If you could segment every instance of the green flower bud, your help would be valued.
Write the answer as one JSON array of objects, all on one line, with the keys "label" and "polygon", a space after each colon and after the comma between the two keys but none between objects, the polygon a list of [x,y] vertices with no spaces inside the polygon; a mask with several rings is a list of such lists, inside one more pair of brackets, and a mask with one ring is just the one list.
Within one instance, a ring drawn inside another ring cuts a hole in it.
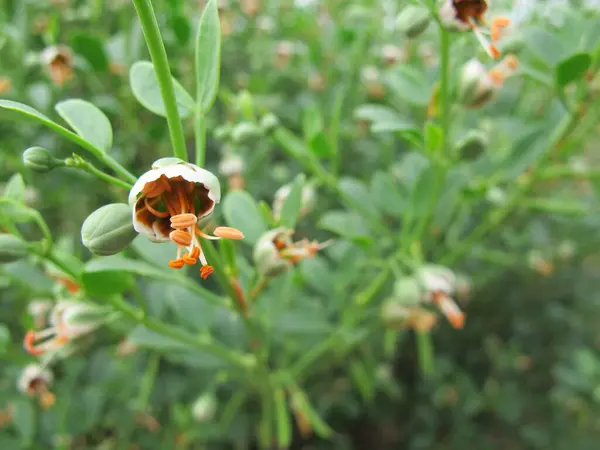
[{"label": "green flower bud", "polygon": [[204,393],[198,397],[192,406],[192,415],[195,421],[199,423],[209,422],[214,416],[216,412],[217,408],[217,399],[215,395],[211,393]]},{"label": "green flower bud", "polygon": [[418,280],[413,277],[404,277],[397,280],[394,285],[394,296],[396,301],[400,304],[406,306],[413,306],[417,305],[421,302],[423,293],[421,285]]},{"label": "green flower bud", "polygon": [[258,126],[253,123],[249,122],[241,122],[234,127],[231,134],[232,139],[234,143],[239,144],[250,143],[258,139],[262,134],[262,130]]},{"label": "green flower bud", "polygon": [[275,130],[275,129],[279,124],[279,119],[274,114],[270,113],[262,117],[260,121],[260,127],[264,133],[270,133]]},{"label": "green flower bud", "polygon": [[60,165],[64,165],[63,161],[54,158],[48,150],[41,147],[32,147],[26,150],[25,150],[22,156],[24,165],[28,168],[36,172],[43,173],[47,172]]},{"label": "green flower bud", "polygon": [[237,100],[237,107],[243,117],[247,120],[251,120],[254,116],[254,104],[252,96],[248,91],[244,90],[238,95]]},{"label": "green flower bud", "polygon": [[97,255],[104,256],[115,254],[126,248],[137,235],[133,228],[131,212],[131,208],[126,204],[117,203],[103,206],[95,211],[87,217],[82,226],[81,231],[82,243],[93,253]]},{"label": "green flower bud", "polygon": [[470,130],[462,140],[457,145],[458,154],[460,155],[462,160],[473,160],[477,158],[487,149],[489,142],[486,134],[478,130]]},{"label": "green flower bud", "polygon": [[458,97],[460,102],[466,106],[471,107],[479,107],[491,100],[496,93],[497,89],[488,74],[487,68],[482,63],[476,59],[470,59],[463,67],[461,71],[460,77]]},{"label": "green flower bud", "polygon": [[231,125],[222,125],[224,126],[217,127],[215,130],[214,134],[215,138],[219,141],[224,141],[228,140],[231,136],[232,129]]},{"label": "green flower bud", "polygon": [[409,5],[401,11],[396,20],[396,29],[404,34],[409,38],[415,38],[424,32],[428,27],[430,20],[430,14],[427,8],[411,5]]},{"label": "green flower bud", "polygon": [[13,235],[9,234],[0,234],[0,263],[8,263],[15,262],[24,258],[27,254],[27,247],[25,242]]}]

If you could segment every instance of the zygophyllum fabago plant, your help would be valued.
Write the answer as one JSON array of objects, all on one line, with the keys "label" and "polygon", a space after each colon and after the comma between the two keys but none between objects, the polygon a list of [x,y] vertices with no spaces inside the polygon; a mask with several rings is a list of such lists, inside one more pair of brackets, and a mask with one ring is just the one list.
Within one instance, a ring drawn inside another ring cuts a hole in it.
[{"label": "zygophyllum fabago plant", "polygon": [[[161,146],[138,146],[136,162],[116,150],[111,122],[99,107],[84,99],[65,99],[54,106],[65,127],[32,107],[13,100],[0,100],[0,107],[37,122],[83,149],[62,160],[41,145],[23,151],[23,165],[40,177],[51,171],[77,171],[108,185],[111,201],[88,214],[80,227],[80,241],[89,252],[83,254],[61,241],[27,197],[25,181],[18,173],[9,180],[0,199],[0,263],[21,269],[20,263],[39,268],[49,287],[29,302],[22,332],[27,358],[14,386],[46,411],[70,409],[59,380],[72,376],[66,364],[80,354],[91,373],[110,364],[90,351],[115,343],[114,359],[137,358],[142,367],[138,398],[124,409],[134,423],[157,437],[168,422],[173,427],[159,448],[193,448],[216,441],[268,448],[290,448],[294,440],[328,439],[345,449],[331,418],[336,408],[351,410],[354,396],[369,406],[379,394],[398,400],[402,389],[393,379],[391,362],[403,337],[415,335],[418,366],[427,382],[444,375],[444,368],[436,368],[432,333],[451,329],[454,340],[469,331],[471,290],[488,279],[487,263],[530,270],[548,277],[556,270],[552,259],[573,258],[574,247],[564,240],[554,253],[531,248],[510,254],[517,240],[507,219],[533,211],[560,216],[587,212],[565,187],[566,201],[548,198],[540,183],[560,177],[586,179],[586,170],[573,170],[569,156],[589,131],[598,112],[596,74],[600,56],[585,45],[554,64],[552,78],[533,66],[542,64],[519,47],[520,25],[485,1],[413,1],[410,5],[377,7],[363,3],[274,7],[258,1],[243,1],[238,10],[228,2],[206,1],[197,26],[193,69],[182,44],[168,60],[165,42],[185,39],[186,6],[172,6],[165,25],[160,17],[167,2],[132,0],[151,61],[130,61],[128,92],[147,110],[167,120],[169,156]],[[73,48],[59,43],[47,25],[38,69],[60,95],[78,81],[79,56],[99,65],[75,38]],[[168,418],[151,405],[164,389],[160,375],[166,372],[195,381],[186,406],[167,404]],[[254,74],[220,69],[227,50],[268,39],[270,51],[247,49]],[[277,14],[289,14],[287,7],[297,14],[290,23],[311,23],[303,33],[281,32]],[[535,113],[529,91],[543,92],[542,113],[530,127],[514,125]],[[124,131],[134,143],[141,129],[135,114],[123,116]],[[271,95],[278,85],[305,88],[299,100],[287,92],[274,102]],[[106,60],[104,71],[120,77],[122,63]],[[16,415],[12,408],[0,409],[0,427]],[[123,18],[128,5],[114,3],[113,10]],[[0,90],[9,93],[13,84],[7,78]],[[194,98],[183,86],[195,86]],[[171,72],[182,72],[180,83]]]}]

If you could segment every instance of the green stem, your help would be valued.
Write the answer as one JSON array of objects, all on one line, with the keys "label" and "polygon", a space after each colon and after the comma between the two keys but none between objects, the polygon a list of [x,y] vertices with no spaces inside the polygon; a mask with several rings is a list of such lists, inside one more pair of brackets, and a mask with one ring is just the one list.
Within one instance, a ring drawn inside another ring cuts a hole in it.
[{"label": "green stem", "polygon": [[165,107],[167,119],[174,156],[187,161],[187,153],[183,128],[180,119],[170,70],[166,52],[159,28],[152,6],[151,0],[133,0],[141,25],[156,74],[161,94]]},{"label": "green stem", "polygon": [[77,155],[74,155],[74,163],[72,164],[66,163],[67,166],[81,169],[86,172],[94,176],[103,181],[128,190],[133,186],[133,184],[107,174],[97,168],[92,164]]},{"label": "green stem", "polygon": [[441,115],[440,119],[442,131],[442,144],[440,149],[442,153],[433,155],[433,163],[435,166],[435,173],[434,182],[426,212],[420,218],[415,227],[413,232],[409,234],[404,228],[408,225],[407,223],[403,229],[401,236],[401,248],[406,249],[416,240],[421,240],[426,229],[429,219],[434,212],[438,202],[440,193],[443,188],[447,172],[447,165],[445,162],[448,157],[450,139],[449,135],[450,131],[450,112],[451,104],[449,96],[450,52],[450,34],[440,25],[439,29],[440,37],[440,46],[441,50],[439,99],[441,106]]},{"label": "green stem", "polygon": [[181,329],[171,326],[151,317],[146,316],[143,311],[127,303],[120,297],[113,296],[110,299],[114,308],[151,330],[207,353],[219,358],[241,369],[248,370],[250,361],[246,356],[227,348],[207,337],[200,338]]},{"label": "green stem", "polygon": [[203,167],[205,163],[206,141],[206,123],[204,115],[198,111],[195,117],[195,139],[196,145],[195,164],[200,167]]}]

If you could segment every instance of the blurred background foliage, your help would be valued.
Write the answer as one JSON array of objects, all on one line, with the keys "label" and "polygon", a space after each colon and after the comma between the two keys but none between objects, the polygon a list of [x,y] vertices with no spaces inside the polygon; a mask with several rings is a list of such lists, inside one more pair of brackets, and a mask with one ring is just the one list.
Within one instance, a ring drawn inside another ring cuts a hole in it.
[{"label": "blurred background foliage", "polygon": [[[597,325],[600,318],[600,233],[598,144],[600,36],[600,5],[592,1],[533,2],[496,0],[489,10],[510,16],[513,24],[500,49],[517,57],[520,65],[493,100],[475,109],[460,106],[461,68],[472,56],[493,67],[474,39],[454,33],[450,48],[451,123],[449,140],[453,156],[430,219],[406,250],[424,261],[445,264],[471,279],[465,328],[456,331],[442,320],[431,332],[430,347],[409,329],[386,329],[379,319],[381,305],[392,293],[391,279],[363,313],[364,324],[349,329],[341,344],[296,380],[333,433],[318,432],[318,423],[294,414],[291,449],[596,449],[600,438],[600,344]],[[398,29],[396,19],[409,2],[364,0],[298,1],[241,0],[218,2],[223,41],[220,92],[208,119],[207,168],[215,173],[231,154],[244,160],[244,187],[258,203],[272,204],[274,191],[303,173],[317,186],[314,207],[297,225],[298,235],[324,240],[336,234],[336,245],[272,282],[254,308],[272,339],[271,364],[284,368],[332,334],[357,293],[376,277],[397,244],[389,235],[426,216],[436,168],[427,145],[435,145],[436,91],[440,76],[439,31],[433,22],[421,35],[410,39]],[[27,306],[34,300],[61,297],[64,289],[32,259],[0,267],[0,449],[62,449],[255,448],[261,402],[218,361],[127,323],[113,323],[86,339],[76,353],[54,364],[56,404],[45,411],[15,388],[20,371],[33,359],[22,350],[23,333],[33,324]],[[158,158],[172,155],[166,121],[143,107],[133,94],[128,72],[135,61],[150,60],[132,3],[124,0],[4,0],[0,2],[0,82],[3,98],[23,102],[54,118],[53,105],[68,98],[81,98],[96,104],[108,117],[114,130],[112,156],[138,176]],[[80,243],[80,225],[96,207],[126,198],[122,190],[106,186],[87,173],[64,167],[41,176],[23,168],[22,151],[37,144],[63,159],[82,150],[43,127],[0,110],[0,181],[20,171],[26,183],[25,202],[39,211],[50,226],[61,250],[87,261],[91,255]],[[208,328],[223,342],[237,348],[245,338],[239,320],[229,310],[203,302],[187,287],[139,277],[131,296],[145,299],[152,314],[199,334]],[[173,75],[190,93],[194,91],[194,39],[203,1],[154,0]],[[268,135],[259,123],[269,112],[299,138],[297,143],[324,164],[332,178],[317,177],[280,134]],[[51,45],[69,46],[74,56],[72,77],[60,87],[53,82],[40,54]],[[152,263],[166,261],[169,250],[137,238],[128,254]],[[567,136],[548,150],[549,138],[569,108],[579,117]],[[250,247],[243,247],[238,258],[243,279],[251,279]],[[198,396],[215,402],[196,423],[192,407]],[[590,55],[587,70],[569,79],[578,55]],[[193,152],[193,122],[184,121],[189,150]],[[473,241],[467,237],[483,223],[488,224]],[[521,186],[528,189],[513,202],[513,192]],[[361,345],[343,350],[354,337]]]}]

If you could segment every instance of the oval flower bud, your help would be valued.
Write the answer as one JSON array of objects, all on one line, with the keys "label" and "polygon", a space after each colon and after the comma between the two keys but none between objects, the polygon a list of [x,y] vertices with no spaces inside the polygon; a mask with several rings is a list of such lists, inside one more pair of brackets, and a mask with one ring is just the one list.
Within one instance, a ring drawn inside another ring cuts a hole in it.
[{"label": "oval flower bud", "polygon": [[233,142],[237,144],[241,144],[254,142],[257,139],[262,136],[262,130],[258,126],[251,122],[242,122],[234,126],[232,130],[231,137]]},{"label": "oval flower bud", "polygon": [[25,242],[13,235],[9,234],[0,234],[0,263],[9,263],[18,261],[22,259],[27,256],[27,246]]},{"label": "oval flower bud", "polygon": [[477,59],[473,58],[466,63],[463,67],[460,76],[458,97],[460,102],[466,106],[475,107],[481,106],[490,100],[494,95],[496,91],[494,84],[488,75],[487,68]]},{"label": "oval flower bud", "polygon": [[131,216],[131,209],[127,204],[121,203],[115,203],[107,205],[101,207],[88,216],[84,222],[81,229],[81,237],[83,245],[89,249],[94,255],[106,256],[118,253],[126,248],[133,240],[137,234],[133,227]]},{"label": "oval flower bud", "polygon": [[219,172],[222,176],[230,177],[234,175],[238,175],[243,173],[245,168],[245,164],[243,158],[239,154],[229,151],[223,155],[219,163]]},{"label": "oval flower bud", "polygon": [[488,141],[487,134],[478,130],[470,130],[465,136],[457,145],[457,151],[463,160],[473,160],[479,157],[487,148],[489,143]]},{"label": "oval flower bud", "polygon": [[409,5],[403,9],[397,17],[396,22],[396,29],[409,38],[415,38],[424,32],[427,28],[431,19],[429,11],[427,8],[413,5]]},{"label": "oval flower bud", "polygon": [[394,297],[397,302],[405,306],[414,306],[419,304],[423,298],[423,290],[421,285],[418,280],[413,277],[403,277],[395,281],[394,288]]},{"label": "oval flower bud", "polygon": [[192,416],[196,422],[201,423],[207,422],[211,420],[214,416],[216,412],[217,408],[217,400],[215,395],[211,393],[204,393],[198,397],[192,406]]},{"label": "oval flower bud", "polygon": [[276,129],[279,124],[279,119],[274,114],[270,113],[267,114],[261,118],[259,126],[264,133],[270,133]]},{"label": "oval flower bud", "polygon": [[48,150],[41,147],[32,147],[26,150],[25,150],[22,156],[24,165],[28,168],[36,172],[43,173],[48,172],[63,162],[55,158],[52,155]]}]

